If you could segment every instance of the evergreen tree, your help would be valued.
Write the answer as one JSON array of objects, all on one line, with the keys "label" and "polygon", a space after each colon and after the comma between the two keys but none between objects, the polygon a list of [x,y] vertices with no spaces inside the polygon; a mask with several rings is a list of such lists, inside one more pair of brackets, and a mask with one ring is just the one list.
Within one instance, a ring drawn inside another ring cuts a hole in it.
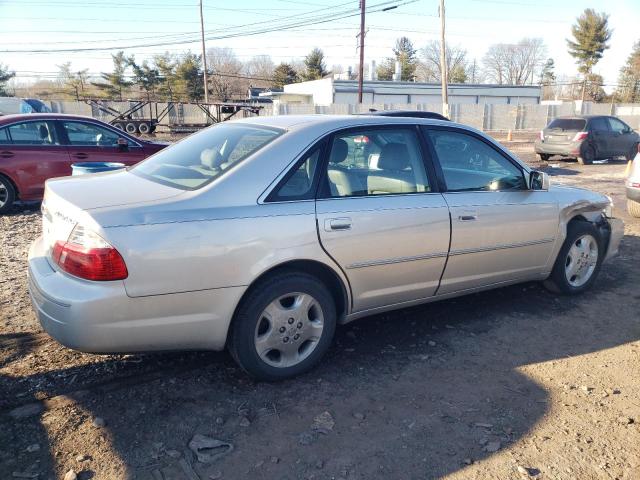
[{"label": "evergreen tree", "polygon": [[127,79],[126,72],[130,64],[130,59],[126,57],[123,51],[119,51],[116,55],[112,54],[113,66],[113,71],[110,73],[102,73],[101,76],[104,82],[96,83],[93,84],[106,94],[107,98],[115,98],[119,100],[123,100],[123,94],[125,90],[133,84],[133,82]]},{"label": "evergreen tree", "polygon": [[285,85],[297,82],[298,80],[298,74],[294,68],[290,64],[286,63],[282,63],[276,67],[273,74],[272,88],[281,88]]},{"label": "evergreen tree", "polygon": [[612,33],[608,26],[608,15],[604,13],[599,14],[592,9],[588,8],[579,16],[576,22],[571,29],[573,40],[567,39],[567,43],[570,55],[575,57],[579,72],[583,74],[583,84],[582,99],[585,99],[588,76],[591,74],[593,68],[602,57],[605,50],[609,48],[608,41],[610,40]]},{"label": "evergreen tree", "polygon": [[161,82],[159,69],[154,66],[150,66],[146,60],[140,65],[136,63],[133,56],[128,59],[129,64],[132,69],[133,75],[133,82],[138,85],[140,89],[146,93],[147,100],[151,100],[152,95],[154,95],[156,89]]},{"label": "evergreen tree", "polygon": [[324,54],[322,50],[318,48],[314,48],[305,58],[304,62],[305,66],[305,72],[301,75],[304,81],[321,79],[328,74],[324,60]]},{"label": "evergreen tree", "polygon": [[379,80],[392,80],[395,72],[395,61],[400,62],[401,76],[400,80],[405,81],[410,81],[414,79],[418,62],[416,56],[416,51],[408,37],[402,37],[396,40],[396,44],[393,50],[394,54],[394,58],[387,58],[378,68],[377,72]]},{"label": "evergreen tree", "polygon": [[58,80],[62,89],[64,90],[64,93],[72,97],[77,101],[79,101],[81,96],[85,94],[85,88],[88,84],[88,69],[84,69],[73,73],[71,66],[71,62],[66,62],[63,64],[58,66],[59,71],[58,76]]},{"label": "evergreen tree", "polygon": [[175,71],[176,81],[180,95],[191,101],[197,101],[201,99],[204,93],[201,56],[189,52],[178,60]]},{"label": "evergreen tree", "polygon": [[548,85],[556,81],[555,68],[555,64],[553,58],[548,58],[543,66],[540,77],[540,83]]},{"label": "evergreen tree", "polygon": [[7,96],[8,94],[6,87],[7,82],[12,78],[15,77],[15,72],[9,71],[9,68],[0,63],[0,96]]},{"label": "evergreen tree", "polygon": [[636,103],[640,102],[640,40],[634,44],[632,51],[627,60],[627,62],[622,68],[620,72],[619,85],[616,91],[616,97],[619,101],[627,103]]},{"label": "evergreen tree", "polygon": [[164,54],[154,56],[153,61],[154,67],[159,71],[159,83],[157,88],[158,94],[170,101],[174,101],[177,90],[177,80],[175,72],[177,61],[174,55],[166,51]]}]

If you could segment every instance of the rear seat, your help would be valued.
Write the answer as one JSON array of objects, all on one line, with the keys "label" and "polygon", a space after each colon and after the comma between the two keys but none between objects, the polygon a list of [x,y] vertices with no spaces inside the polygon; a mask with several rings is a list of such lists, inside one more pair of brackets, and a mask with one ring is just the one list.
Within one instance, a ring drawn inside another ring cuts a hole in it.
[{"label": "rear seat", "polygon": [[389,143],[383,147],[380,153],[378,161],[378,166],[380,170],[369,172],[367,183],[369,194],[406,193],[417,192],[416,183],[414,175],[411,169],[409,152],[406,145],[398,143]]}]

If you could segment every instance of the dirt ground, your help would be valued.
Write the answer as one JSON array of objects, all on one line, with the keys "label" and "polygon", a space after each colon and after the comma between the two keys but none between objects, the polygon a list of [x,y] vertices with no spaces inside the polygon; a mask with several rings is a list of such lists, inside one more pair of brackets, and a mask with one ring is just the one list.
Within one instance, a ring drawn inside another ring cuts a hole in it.
[{"label": "dirt ground", "polygon": [[[556,182],[575,184],[611,195],[627,227],[620,255],[605,266],[590,293],[574,298],[555,296],[534,282],[367,318],[339,328],[333,348],[318,368],[300,378],[276,384],[253,383],[233,364],[227,353],[188,353],[98,356],[72,352],[43,334],[31,310],[25,282],[26,250],[41,228],[38,206],[22,206],[0,220],[0,478],[72,479],[71,469],[82,479],[401,479],[640,479],[640,313],[640,220],[627,216],[624,199],[624,161],[588,166],[557,160],[546,168]],[[188,445],[197,434],[225,442],[220,446],[198,460]],[[529,136],[507,143],[521,158],[537,166]]]}]

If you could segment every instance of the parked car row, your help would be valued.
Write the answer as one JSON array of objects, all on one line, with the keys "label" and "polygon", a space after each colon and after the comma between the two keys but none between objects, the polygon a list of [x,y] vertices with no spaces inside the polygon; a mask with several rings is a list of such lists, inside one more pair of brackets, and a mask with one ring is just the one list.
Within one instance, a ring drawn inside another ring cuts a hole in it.
[{"label": "parked car row", "polygon": [[[330,346],[337,325],[372,314],[525,281],[541,281],[553,291],[569,294],[582,293],[594,284],[603,261],[616,254],[624,230],[621,220],[612,217],[611,200],[604,195],[568,186],[550,186],[548,174],[531,169],[493,139],[476,130],[447,120],[376,116],[293,116],[259,117],[222,123],[198,132],[125,171],[48,180],[43,203],[43,233],[29,251],[29,286],[32,301],[43,328],[67,347],[90,352],[133,352],[182,349],[229,350],[242,368],[257,379],[276,380],[300,374],[319,362]],[[70,137],[85,135],[81,127],[74,134],[66,130],[67,118],[52,127],[68,147]]]},{"label": "parked car row", "polygon": [[9,115],[0,117],[0,214],[8,211],[16,200],[39,200],[43,197],[45,181],[50,178],[71,175],[71,164],[78,162],[121,162],[127,165],[132,165],[165,147],[167,143],[147,141],[132,136],[98,120],[87,117],[47,113],[43,114]]}]

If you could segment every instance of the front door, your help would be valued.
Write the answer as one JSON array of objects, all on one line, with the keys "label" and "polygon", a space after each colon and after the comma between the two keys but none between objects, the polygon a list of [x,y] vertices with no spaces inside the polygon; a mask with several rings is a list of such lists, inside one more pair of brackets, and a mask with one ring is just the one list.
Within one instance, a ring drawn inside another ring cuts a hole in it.
[{"label": "front door", "polygon": [[331,140],[329,157],[322,176],[324,180],[316,206],[318,232],[323,248],[340,266],[348,278],[352,291],[354,312],[430,297],[436,292],[445,263],[449,246],[450,228],[449,211],[442,195],[431,190],[433,183],[426,170],[416,126],[396,126],[392,128],[370,128],[352,129],[335,134]]},{"label": "front door", "polygon": [[452,235],[449,257],[438,294],[445,294],[510,281],[530,278],[542,272],[548,262],[558,230],[558,206],[548,192],[529,190],[521,167],[496,148],[475,134],[456,129],[429,127],[424,129],[436,154],[447,189],[444,197],[451,211]]},{"label": "front door", "polygon": [[[138,162],[145,158],[144,148],[139,144],[116,131],[94,123],[74,120],[66,121],[59,120],[62,130],[62,134],[66,135],[69,155],[72,163],[89,162],[119,162],[129,166]],[[126,140],[126,144],[120,144],[119,140]]]}]

